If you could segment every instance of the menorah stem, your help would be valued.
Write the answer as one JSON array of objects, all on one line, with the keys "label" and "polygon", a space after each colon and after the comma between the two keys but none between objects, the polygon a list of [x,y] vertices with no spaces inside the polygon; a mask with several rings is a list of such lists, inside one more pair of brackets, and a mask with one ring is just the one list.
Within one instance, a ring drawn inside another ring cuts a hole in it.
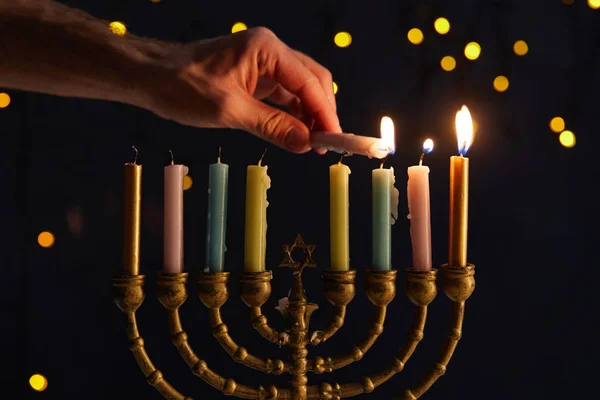
[{"label": "menorah stem", "polygon": [[126,330],[129,347],[132,352],[137,363],[149,383],[157,389],[163,397],[169,400],[192,400],[180,393],[165,380],[162,373],[155,367],[145,349],[143,338],[140,336],[136,317],[136,312],[143,302],[144,298],[144,294],[142,286],[144,281],[144,275],[137,275],[135,276],[121,276],[113,278],[113,282],[114,298],[117,305],[126,315]]},{"label": "menorah stem", "polygon": [[250,307],[250,317],[252,324],[256,331],[260,333],[263,337],[271,342],[281,346],[288,344],[289,337],[287,333],[283,332],[281,333],[269,326],[267,317],[263,315],[261,307]]}]

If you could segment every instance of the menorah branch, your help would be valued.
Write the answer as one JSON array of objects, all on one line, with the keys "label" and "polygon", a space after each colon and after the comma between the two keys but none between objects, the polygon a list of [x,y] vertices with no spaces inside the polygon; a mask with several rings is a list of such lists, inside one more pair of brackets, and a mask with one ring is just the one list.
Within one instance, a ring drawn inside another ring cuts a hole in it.
[{"label": "menorah branch", "polygon": [[[427,306],[435,298],[437,291],[435,280],[437,271],[417,271],[410,269],[406,271],[407,275],[405,288],[407,295],[416,307],[412,328],[405,343],[398,352],[388,367],[373,375],[363,377],[361,381],[342,385],[323,382],[320,386],[310,386],[309,395],[319,395],[321,399],[328,399],[337,400],[343,398],[355,396],[364,393],[369,393],[379,386],[404,369],[406,363],[412,355],[418,344],[422,340],[427,314]],[[367,292],[371,301],[378,307],[384,308],[387,304],[380,302],[388,296],[382,294],[386,291],[385,285],[374,291],[374,284],[369,285],[369,279],[367,279]],[[381,276],[371,275],[371,279],[382,280]],[[347,358],[340,361],[349,364]]]},{"label": "menorah branch", "polygon": [[281,333],[269,326],[267,318],[262,312],[261,308],[271,295],[271,283],[272,275],[271,271],[265,271],[261,272],[244,272],[240,280],[241,284],[241,296],[243,301],[250,309],[250,317],[253,327],[267,340],[280,346],[288,344],[289,340],[289,335],[284,332]]},{"label": "menorah branch", "polygon": [[[161,304],[168,310],[169,328],[173,342],[182,357],[195,374],[212,386],[225,394],[247,399],[289,399],[289,392],[285,390],[280,390],[273,386],[266,389],[260,387],[256,389],[238,383],[232,379],[225,378],[211,370],[205,361],[197,356],[189,344],[187,334],[182,328],[178,310],[183,305],[187,298],[186,284],[188,273],[172,274],[165,274],[159,273],[158,286],[158,294]],[[205,304],[221,306],[227,299],[227,294],[222,292],[215,293],[210,296],[201,297]],[[218,283],[225,283],[227,278],[219,274],[213,274],[213,279]],[[198,293],[207,293],[207,290],[203,291],[202,286]],[[203,283],[207,282],[200,282],[201,287]]]},{"label": "menorah branch", "polygon": [[421,396],[434,384],[437,379],[445,373],[447,366],[451,359],[462,335],[462,328],[464,316],[465,302],[471,295],[475,288],[474,270],[475,266],[469,263],[466,267],[451,267],[447,265],[442,265],[443,277],[442,288],[447,297],[453,301],[450,328],[447,339],[439,359],[431,370],[425,375],[420,384],[404,392],[402,400],[416,400]]},{"label": "menorah branch", "polygon": [[140,336],[136,318],[136,311],[142,304],[144,300],[144,293],[143,291],[144,275],[136,275],[134,276],[118,276],[113,278],[113,293],[115,302],[121,311],[126,314],[127,334],[130,349],[140,368],[147,379],[147,381],[159,391],[163,397],[169,400],[193,400],[181,394],[167,382],[162,373],[155,367],[145,349],[143,338]]},{"label": "menorah branch", "polygon": [[323,274],[325,297],[334,307],[328,326],[323,330],[316,330],[309,336],[310,340],[309,344],[315,346],[331,338],[344,324],[346,312],[346,306],[351,302],[354,297],[356,292],[355,288],[356,270],[342,271],[338,271],[326,270]]}]

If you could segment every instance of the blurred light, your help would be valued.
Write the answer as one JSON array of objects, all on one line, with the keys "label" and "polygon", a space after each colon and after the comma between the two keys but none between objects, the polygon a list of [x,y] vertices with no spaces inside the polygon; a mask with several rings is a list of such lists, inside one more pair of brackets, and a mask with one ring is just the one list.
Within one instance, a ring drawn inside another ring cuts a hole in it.
[{"label": "blurred light", "polygon": [[236,33],[242,31],[244,31],[248,29],[246,24],[242,22],[238,22],[234,23],[231,29],[231,33]]},{"label": "blurred light", "polygon": [[587,2],[589,7],[593,8],[591,9],[596,9],[600,8],[600,0],[588,0]]},{"label": "blurred light", "polygon": [[390,153],[393,154],[395,153],[395,130],[393,121],[389,116],[385,116],[381,118],[380,129],[382,149],[386,149],[387,148]]},{"label": "blurred light", "polygon": [[526,55],[528,51],[528,47],[527,43],[523,40],[519,40],[514,43],[513,49],[516,55],[522,56]]},{"label": "blurred light", "polygon": [[555,117],[551,119],[550,124],[550,128],[553,132],[558,133],[562,132],[565,128],[565,123],[563,118],[559,117]]},{"label": "blurred light", "polygon": [[152,3],[158,3],[162,0],[151,0]]},{"label": "blurred light", "polygon": [[52,233],[47,231],[42,231],[38,236],[38,244],[42,247],[47,248],[52,247],[55,242],[55,238],[53,234]]},{"label": "blurred light", "polygon": [[335,35],[334,40],[335,43],[338,47],[343,48],[348,47],[352,42],[352,36],[347,32],[339,32]]},{"label": "blurred light", "polygon": [[0,93],[0,108],[3,108],[8,107],[9,103],[10,105],[11,100],[10,96],[6,93]]},{"label": "blurred light", "polygon": [[35,390],[40,392],[45,390],[48,386],[48,382],[46,377],[40,374],[35,374],[30,377],[29,382],[30,386]]},{"label": "blurred light", "polygon": [[466,105],[463,105],[456,115],[455,122],[456,131],[457,137],[458,149],[458,153],[463,156],[465,156],[471,145],[473,141],[474,132],[473,127],[473,123],[471,115]]},{"label": "blurred light", "polygon": [[464,53],[467,59],[471,60],[475,60],[479,57],[481,52],[481,48],[479,44],[476,42],[469,42],[465,47]]},{"label": "blurred light", "polygon": [[450,24],[448,20],[446,18],[440,17],[435,20],[434,25],[435,30],[440,34],[445,34],[449,32],[450,28]]},{"label": "blurred light", "polygon": [[509,81],[505,76],[499,75],[494,79],[493,84],[495,90],[499,92],[504,92],[508,89],[509,85]]},{"label": "blurred light", "polygon": [[441,63],[440,63],[442,68],[446,71],[450,71],[454,70],[456,66],[456,62],[454,58],[451,56],[446,56],[442,58]]},{"label": "blurred light", "polygon": [[118,36],[123,36],[127,33],[127,29],[124,23],[119,21],[114,21],[109,24],[109,28],[113,34],[117,35]]},{"label": "blurred light", "polygon": [[188,175],[185,175],[183,179],[183,190],[186,191],[190,189],[192,187],[193,183],[193,179]]},{"label": "blurred light", "polygon": [[428,154],[433,150],[434,146],[433,140],[429,138],[424,141],[422,149],[424,153]]},{"label": "blurred light", "polygon": [[334,95],[337,94],[338,90],[338,84],[337,86],[336,82],[331,83],[333,84],[333,91]]},{"label": "blurred light", "polygon": [[572,147],[576,144],[576,140],[575,136],[572,131],[565,130],[560,134],[559,139],[561,145],[567,148],[571,148]]},{"label": "blurred light", "polygon": [[407,35],[408,39],[412,44],[417,45],[423,42],[424,38],[424,36],[421,30],[417,28],[413,28],[411,29],[410,29]]}]

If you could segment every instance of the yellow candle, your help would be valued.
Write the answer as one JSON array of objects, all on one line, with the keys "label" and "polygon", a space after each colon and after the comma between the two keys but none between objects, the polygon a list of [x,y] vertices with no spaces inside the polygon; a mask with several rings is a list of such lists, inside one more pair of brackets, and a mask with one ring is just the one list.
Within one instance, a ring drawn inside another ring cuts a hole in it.
[{"label": "yellow candle", "polygon": [[140,251],[141,189],[142,166],[138,164],[134,161],[133,163],[126,163],[124,166],[124,224],[123,247],[123,271],[125,275],[139,275],[139,267]]},{"label": "yellow candle", "polygon": [[469,175],[469,159],[465,156],[472,142],[473,132],[472,121],[469,111],[465,105],[456,115],[456,126],[458,141],[459,156],[452,156],[450,159],[450,169],[449,230],[449,251],[448,262],[449,266],[458,267],[467,267],[467,261],[468,217],[468,197]]},{"label": "yellow candle", "polygon": [[268,205],[267,196],[267,191],[270,187],[271,180],[267,173],[267,166],[261,166],[262,157],[257,165],[248,165],[247,170],[246,194],[245,235],[245,253],[244,272],[258,272],[265,271],[266,241],[267,222],[266,215],[266,210]]},{"label": "yellow candle", "polygon": [[330,235],[330,269],[336,271],[349,271],[349,266],[349,175],[351,172],[348,166],[341,163],[341,161],[336,164],[330,166]]}]

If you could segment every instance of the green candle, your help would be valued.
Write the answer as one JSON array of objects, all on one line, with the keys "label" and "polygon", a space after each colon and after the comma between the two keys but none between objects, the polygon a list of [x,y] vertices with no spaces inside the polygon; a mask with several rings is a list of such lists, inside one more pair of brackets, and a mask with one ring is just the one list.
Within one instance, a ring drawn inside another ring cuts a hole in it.
[{"label": "green candle", "polygon": [[226,235],[227,209],[228,176],[229,166],[220,162],[220,155],[216,164],[210,164],[209,169],[208,208],[207,217],[206,248],[206,267],[209,272],[223,272],[226,247],[225,239]]},{"label": "green candle", "polygon": [[390,270],[392,266],[391,263],[391,225],[393,225],[397,217],[398,201],[399,191],[394,187],[395,179],[393,168],[383,168],[383,163],[381,167],[372,171],[372,264],[371,268],[374,270]]}]

